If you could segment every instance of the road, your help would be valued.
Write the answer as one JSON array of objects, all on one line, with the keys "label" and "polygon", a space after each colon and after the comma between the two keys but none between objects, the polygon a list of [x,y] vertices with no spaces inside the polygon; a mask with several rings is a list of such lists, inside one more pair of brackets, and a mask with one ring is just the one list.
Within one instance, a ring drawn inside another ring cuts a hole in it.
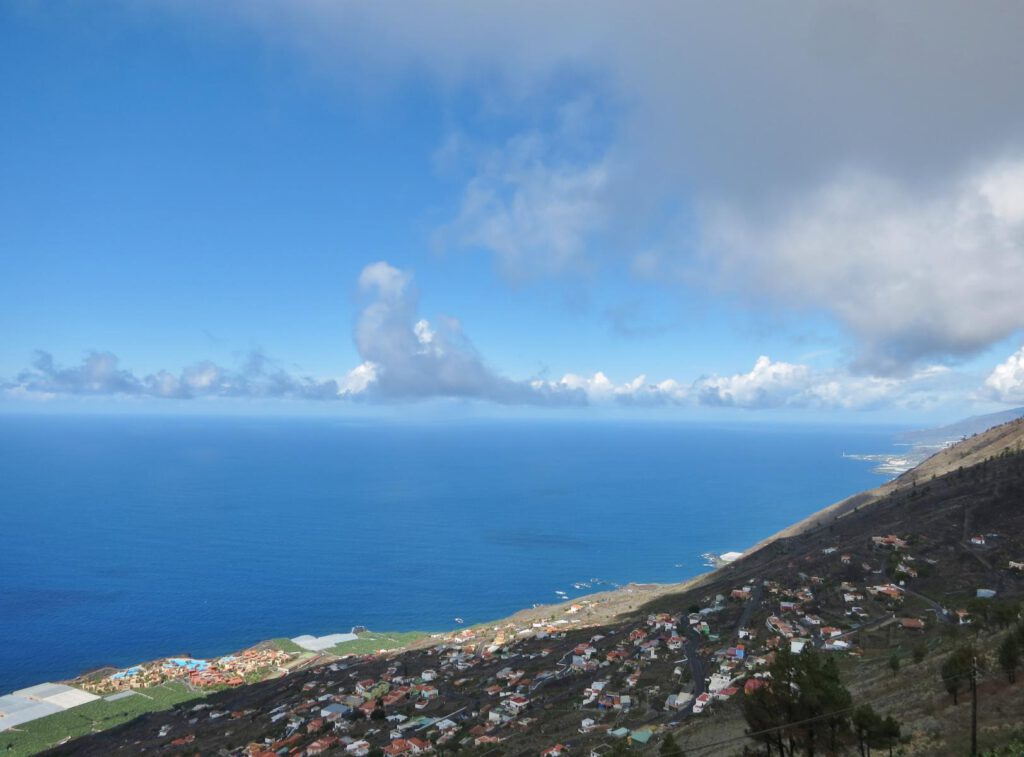
[{"label": "road", "polygon": [[934,612],[937,618],[940,622],[951,623],[953,622],[952,618],[941,604],[907,587],[903,587],[905,593],[915,597],[925,602]]},{"label": "road", "polygon": [[754,588],[750,598],[745,605],[733,636],[738,637],[739,630],[743,628],[749,628],[750,619],[754,611],[760,607],[763,601],[764,588],[762,584],[758,584]]}]

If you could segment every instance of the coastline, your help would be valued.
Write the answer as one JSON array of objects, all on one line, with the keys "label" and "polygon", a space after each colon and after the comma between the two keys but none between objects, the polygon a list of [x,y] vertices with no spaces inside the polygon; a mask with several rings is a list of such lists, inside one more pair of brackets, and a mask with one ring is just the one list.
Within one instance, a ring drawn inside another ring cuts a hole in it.
[{"label": "coastline", "polygon": [[[721,556],[704,553],[707,570],[695,573],[682,580],[663,583],[631,583],[611,589],[561,599],[553,603],[538,604],[499,618],[437,632],[420,631],[377,632],[377,636],[394,636],[400,639],[396,644],[369,648],[365,645],[345,647],[345,643],[317,651],[299,649],[288,639],[268,639],[218,659],[234,658],[270,648],[287,653],[288,659],[260,670],[258,674],[229,682],[223,677],[204,680],[182,666],[187,673],[157,680],[154,687],[184,681],[193,697],[201,697],[229,686],[268,680],[311,667],[332,663],[350,656],[392,656],[407,650],[422,649],[456,640],[471,638],[476,642],[494,643],[541,628],[567,630],[607,624],[664,595],[686,591],[714,578],[724,568],[774,542],[817,524],[867,502],[876,500],[902,479],[895,479],[872,489],[858,493],[815,511],[801,520],[761,540],[742,552],[728,552]],[[122,669],[103,667],[87,671],[63,683],[87,691],[86,682],[118,674],[133,668],[145,668],[159,671],[166,661],[180,658],[158,658]],[[107,695],[124,691],[146,693],[146,687],[125,686],[117,692],[99,691]],[[211,661],[185,658],[206,668]]]}]

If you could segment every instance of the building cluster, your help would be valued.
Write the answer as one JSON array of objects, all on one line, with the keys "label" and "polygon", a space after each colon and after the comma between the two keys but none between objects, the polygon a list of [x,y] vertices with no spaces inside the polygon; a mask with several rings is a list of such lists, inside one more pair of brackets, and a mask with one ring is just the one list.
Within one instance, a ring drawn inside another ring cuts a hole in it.
[{"label": "building cluster", "polygon": [[104,694],[133,689],[140,689],[175,680],[185,680],[197,688],[228,686],[239,686],[247,682],[269,675],[278,670],[284,673],[286,665],[294,656],[270,646],[260,646],[239,653],[209,660],[186,657],[168,658],[132,666],[101,678],[85,678],[80,681],[82,687],[96,694]]}]

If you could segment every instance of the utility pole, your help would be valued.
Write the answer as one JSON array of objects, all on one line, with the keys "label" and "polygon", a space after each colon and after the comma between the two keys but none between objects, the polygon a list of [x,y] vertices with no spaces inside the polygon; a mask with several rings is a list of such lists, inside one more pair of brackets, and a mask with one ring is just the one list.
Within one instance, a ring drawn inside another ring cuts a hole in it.
[{"label": "utility pole", "polygon": [[971,741],[971,757],[976,757],[977,752],[977,659],[976,656],[972,658],[972,666],[970,676],[970,683],[972,699]]}]

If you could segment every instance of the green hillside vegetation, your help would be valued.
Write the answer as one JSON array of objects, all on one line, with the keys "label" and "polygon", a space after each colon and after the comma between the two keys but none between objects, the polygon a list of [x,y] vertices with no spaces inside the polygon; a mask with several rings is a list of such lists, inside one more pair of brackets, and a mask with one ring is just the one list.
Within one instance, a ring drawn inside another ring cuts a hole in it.
[{"label": "green hillside vegetation", "polygon": [[406,647],[429,636],[427,632],[416,631],[404,632],[370,632],[357,634],[359,639],[341,643],[328,650],[329,653],[336,656],[373,654],[381,650],[392,650]]},{"label": "green hillside vegetation", "polygon": [[7,757],[16,757],[35,754],[66,740],[101,731],[132,720],[143,714],[167,709],[184,702],[200,698],[204,695],[181,682],[168,682],[158,686],[139,690],[131,695],[112,702],[102,699],[36,720],[0,733],[0,752]]}]

